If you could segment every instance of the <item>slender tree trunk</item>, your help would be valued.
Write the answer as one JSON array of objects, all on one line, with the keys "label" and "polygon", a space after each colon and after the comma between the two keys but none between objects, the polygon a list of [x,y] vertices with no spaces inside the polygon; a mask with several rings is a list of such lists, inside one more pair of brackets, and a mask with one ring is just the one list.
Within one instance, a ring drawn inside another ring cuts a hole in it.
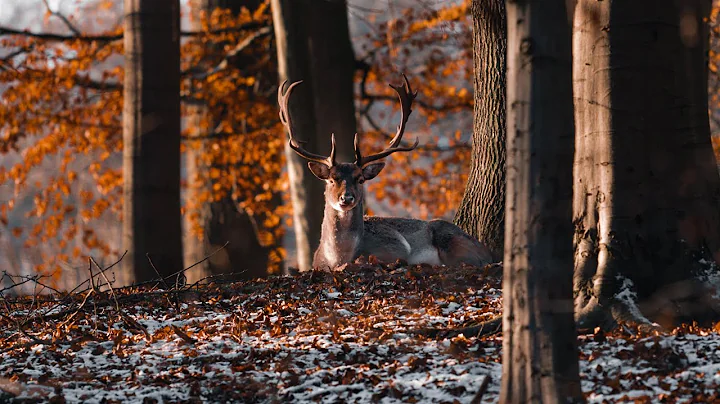
[{"label": "slender tree trunk", "polygon": [[[701,269],[700,257],[710,261],[720,259],[720,179],[711,146],[708,121],[707,62],[709,0],[606,1],[578,0],[574,22],[576,149],[574,169],[575,273],[576,306],[581,326],[612,325],[619,320],[648,323],[648,318],[665,326],[699,314],[693,310],[708,306],[703,304],[688,310],[687,302],[702,298],[702,287],[692,280],[695,270]],[[626,300],[616,298],[618,291],[630,287],[642,303],[642,315]]]},{"label": "slender tree trunk", "polygon": [[[330,133],[336,133],[338,160],[353,161],[353,138],[356,126],[354,111],[353,86],[354,57],[349,36],[346,5],[344,1],[332,2],[308,0],[271,0],[273,15],[280,80],[291,82],[303,80],[303,84],[295,92],[290,106],[290,110],[299,138],[306,141],[305,147],[321,154],[330,152]],[[312,269],[312,257],[319,244],[324,205],[323,184],[310,173],[304,160],[295,154],[286,143],[286,156],[288,163],[298,266],[301,271]]]},{"label": "slender tree trunk", "polygon": [[472,0],[474,73],[474,122],[472,144],[471,166],[466,189],[454,220],[456,224],[469,234],[483,242],[488,246],[495,260],[501,260],[503,256],[505,207],[506,107],[505,103],[507,30],[506,25],[505,0]]},{"label": "slender tree trunk", "polygon": [[543,1],[516,0],[507,2],[508,39],[507,138],[507,173],[506,238],[503,284],[504,305],[503,330],[503,376],[500,403],[561,403],[582,401],[579,373],[577,344],[572,302],[572,245],[571,200],[573,140],[574,135],[571,66],[571,39],[564,0]]},{"label": "slender tree trunk", "polygon": [[[269,249],[263,246],[258,240],[256,226],[252,217],[238,207],[234,200],[229,195],[221,200],[211,202],[200,209],[199,218],[204,230],[203,235],[200,239],[190,231],[193,222],[187,214],[185,218],[185,266],[188,267],[198,262],[228,243],[225,247],[200,264],[195,266],[186,273],[188,282],[194,282],[210,275],[227,274],[237,272],[237,279],[251,279],[267,275]],[[190,21],[194,31],[202,30],[199,14],[203,10],[209,15],[217,8],[229,9],[237,15],[245,6],[253,10],[258,6],[257,1],[208,0],[191,0],[191,8],[199,15]],[[201,136],[208,131],[207,122],[211,119],[207,105],[199,104],[189,107],[190,113],[187,119],[190,126],[199,130]],[[191,180],[199,170],[207,170],[198,157],[203,153],[202,146],[198,149],[189,148],[185,153],[186,165],[186,174]],[[193,194],[203,190],[190,188],[188,197],[193,199]],[[211,189],[213,184],[204,184],[205,189]],[[222,49],[208,49],[212,53]],[[209,127],[215,127],[211,121]]]},{"label": "slender tree trunk", "polygon": [[146,257],[147,253],[162,276],[181,270],[183,263],[180,200],[180,79],[179,2],[175,0],[125,0],[125,64],[123,125],[124,147],[124,186],[123,241],[129,252],[123,263],[136,282],[158,278]]}]

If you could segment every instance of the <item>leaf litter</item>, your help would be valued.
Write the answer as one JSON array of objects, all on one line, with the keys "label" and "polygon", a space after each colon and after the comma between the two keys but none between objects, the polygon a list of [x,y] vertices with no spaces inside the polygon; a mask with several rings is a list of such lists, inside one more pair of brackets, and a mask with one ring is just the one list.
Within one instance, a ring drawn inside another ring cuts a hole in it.
[{"label": "leaf litter", "polygon": [[[475,398],[487,403],[499,402],[502,336],[427,338],[414,331],[435,328],[457,328],[480,323],[501,315],[501,282],[497,268],[410,266],[402,262],[386,264],[361,260],[332,272],[313,271],[296,275],[233,283],[213,282],[164,292],[150,288],[125,288],[107,292],[40,297],[3,298],[6,313],[0,319],[0,402],[171,403],[238,402],[268,403],[295,402],[470,403]],[[579,335],[582,388],[590,403],[720,402],[720,330],[689,325],[664,333],[647,333],[626,326],[607,334],[599,330]],[[475,397],[485,381],[487,385],[482,397]]]}]

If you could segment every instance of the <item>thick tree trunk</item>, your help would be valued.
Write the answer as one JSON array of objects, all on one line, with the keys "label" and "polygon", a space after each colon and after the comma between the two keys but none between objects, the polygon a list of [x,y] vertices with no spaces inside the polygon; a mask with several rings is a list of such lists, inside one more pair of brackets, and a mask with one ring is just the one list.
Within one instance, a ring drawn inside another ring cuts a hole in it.
[{"label": "thick tree trunk", "polygon": [[506,56],[507,38],[505,0],[473,0],[472,5],[473,28],[474,82],[474,122],[472,144],[471,166],[466,189],[454,220],[456,224],[469,234],[483,242],[488,246],[495,260],[501,260],[503,256],[505,207],[505,165],[506,151],[505,147],[506,119],[505,91],[506,87]]},{"label": "thick tree trunk", "polygon": [[124,147],[124,186],[123,241],[129,252],[123,263],[135,282],[158,278],[146,257],[147,253],[162,276],[181,270],[183,262],[180,199],[180,79],[179,2],[175,0],[125,0],[125,64],[123,125]]},{"label": "thick tree trunk", "polygon": [[[619,319],[648,324],[646,317],[663,325],[669,325],[697,313],[677,311],[680,301],[696,298],[700,289],[691,280],[701,257],[711,261],[720,259],[720,180],[709,137],[707,81],[708,18],[711,0],[596,1],[578,0],[574,22],[574,80],[577,132],[574,170],[575,274],[576,307],[581,326],[612,325]],[[638,299],[647,303],[642,314],[637,311],[634,302],[618,298],[617,293],[629,287]]]},{"label": "thick tree trunk", "polygon": [[[307,142],[303,147],[321,154],[330,152],[330,133],[336,133],[338,161],[353,161],[353,137],[356,126],[354,111],[353,86],[354,57],[349,36],[346,5],[344,1],[334,2],[307,0],[271,0],[276,41],[280,81],[294,82],[303,79],[303,85],[295,91],[290,106],[290,110],[299,138]],[[299,270],[304,271],[312,269],[312,256],[319,243],[324,207],[324,185],[309,172],[305,161],[294,153],[287,144],[285,149],[288,167]]]},{"label": "thick tree trunk", "polygon": [[571,175],[574,133],[571,70],[571,39],[564,0],[545,1],[516,0],[507,2],[508,39],[507,138],[507,175],[506,238],[503,283],[504,306],[503,321],[503,376],[500,403],[524,403],[531,402],[562,403],[583,401],[579,378],[578,353],[572,303],[572,268]]},{"label": "thick tree trunk", "polygon": [[[251,279],[267,275],[269,249],[263,246],[259,241],[254,220],[244,211],[240,210],[234,200],[229,196],[218,201],[210,202],[199,211],[199,219],[203,226],[204,233],[201,239],[190,231],[192,224],[191,218],[186,214],[184,238],[185,268],[201,261],[227,243],[225,247],[200,264],[195,266],[186,273],[188,282],[194,282],[210,275],[237,273],[236,279]],[[209,16],[216,8],[229,9],[235,14],[239,14],[244,6],[254,10],[258,5],[258,1],[206,0],[192,0],[190,5],[197,15],[190,21],[194,31],[202,30],[199,14],[204,10]],[[187,119],[191,127],[201,130],[196,135],[201,136],[209,130],[203,123],[209,120],[209,111],[206,105],[199,104],[189,107],[190,113]],[[186,174],[191,180],[199,170],[209,170],[197,159],[203,152],[202,145],[200,149],[189,148],[185,153],[186,167]],[[188,198],[193,198],[193,194],[203,190],[189,188]],[[213,184],[204,184],[205,189],[211,189]],[[223,51],[220,49],[209,49],[209,52]]]}]

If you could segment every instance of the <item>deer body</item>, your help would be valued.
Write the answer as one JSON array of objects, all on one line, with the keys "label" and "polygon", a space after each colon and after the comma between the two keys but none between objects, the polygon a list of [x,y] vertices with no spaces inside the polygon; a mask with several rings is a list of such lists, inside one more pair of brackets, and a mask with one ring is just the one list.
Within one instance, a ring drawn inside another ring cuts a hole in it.
[{"label": "deer body", "polygon": [[368,256],[372,255],[385,262],[402,259],[411,264],[427,263],[433,265],[457,265],[461,263],[482,266],[492,262],[489,250],[481,243],[453,224],[442,220],[423,221],[414,219],[375,217],[364,217],[364,195],[363,182],[375,178],[386,165],[382,159],[395,152],[413,150],[418,144],[418,140],[411,147],[399,147],[410,111],[410,106],[416,94],[411,91],[408,80],[403,76],[405,80],[405,86],[393,87],[398,94],[402,105],[402,119],[396,134],[388,148],[379,153],[365,157],[361,156],[356,133],[355,140],[356,161],[352,163],[336,163],[335,158],[335,138],[331,136],[332,146],[330,156],[326,157],[311,153],[302,148],[293,136],[293,130],[287,106],[292,89],[301,82],[292,83],[284,96],[282,92],[284,85],[279,88],[278,95],[281,122],[286,126],[290,139],[290,147],[299,155],[309,160],[308,167],[315,176],[326,183],[325,194],[325,209],[320,244],[314,255],[313,268],[333,268],[344,263],[351,262],[361,255]]},{"label": "deer body", "polygon": [[333,268],[344,263],[352,262],[361,255],[367,257],[374,254],[380,261],[390,262],[401,258],[410,264],[457,265],[463,262],[471,265],[482,266],[492,262],[489,250],[479,242],[451,223],[441,220],[421,221],[423,220],[388,217],[373,217],[363,216],[363,204],[361,200],[352,210],[345,212],[334,209],[330,203],[326,201],[320,244],[314,255],[313,268]]}]

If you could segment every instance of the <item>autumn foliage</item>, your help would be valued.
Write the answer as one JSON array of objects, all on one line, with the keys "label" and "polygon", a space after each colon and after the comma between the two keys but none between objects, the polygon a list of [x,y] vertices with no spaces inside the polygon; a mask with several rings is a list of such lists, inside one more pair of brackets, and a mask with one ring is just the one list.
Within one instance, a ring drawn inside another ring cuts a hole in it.
[{"label": "autumn foliage", "polygon": [[[42,248],[43,255],[34,268],[59,280],[66,263],[80,264],[85,256],[117,256],[123,248],[107,227],[115,228],[121,219],[122,175],[119,156],[122,149],[122,29],[87,35],[83,23],[71,18],[61,34],[29,33],[22,27],[0,27],[0,148],[4,163],[0,168],[0,222],[29,248]],[[369,184],[371,214],[380,210],[422,218],[450,217],[461,200],[470,158],[469,138],[472,125],[472,39],[469,12],[470,0],[439,5],[436,9],[417,7],[392,10],[390,19],[383,10],[349,8],[350,13],[361,20],[366,32],[355,36],[354,44],[359,67],[356,76],[356,104],[363,147],[382,147],[395,128],[400,107],[387,83],[398,83],[403,71],[420,92],[408,128],[410,141],[418,135],[421,145],[416,152],[394,156],[385,173]],[[256,220],[262,244],[271,247],[271,271],[279,269],[285,256],[282,239],[290,220],[283,150],[286,137],[278,120],[276,100],[277,76],[271,13],[267,2],[255,10],[245,10],[238,15],[219,9],[209,15],[184,11],[189,17],[201,19],[202,31],[183,32],[182,63],[183,151],[196,150],[192,157],[201,169],[185,180],[184,213],[195,219],[202,206],[229,196]],[[199,119],[193,114],[197,105],[207,106],[207,113]],[[189,231],[199,236],[205,230],[198,220]],[[711,53],[711,72],[717,73],[718,53]],[[104,12],[121,12],[106,1]],[[712,107],[718,106],[717,91],[712,91]],[[45,20],[62,18],[49,12]],[[91,18],[84,9],[83,20]]]}]

